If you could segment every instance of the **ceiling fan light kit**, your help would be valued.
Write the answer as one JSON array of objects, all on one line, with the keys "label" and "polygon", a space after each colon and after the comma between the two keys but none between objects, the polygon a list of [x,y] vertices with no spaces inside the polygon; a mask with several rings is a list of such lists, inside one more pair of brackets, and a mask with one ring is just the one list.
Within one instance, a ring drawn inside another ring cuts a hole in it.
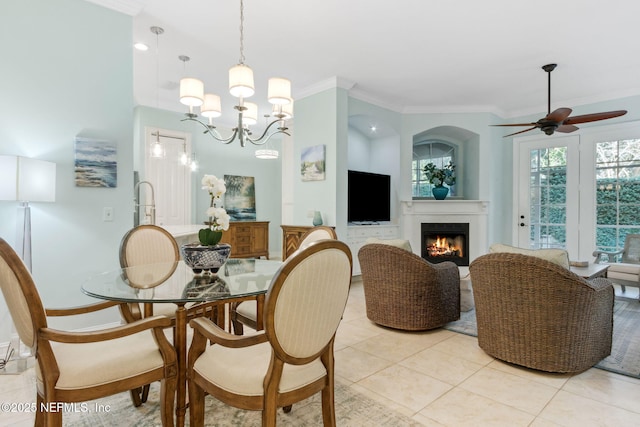
[{"label": "ceiling fan light kit", "polygon": [[606,112],[595,113],[570,117],[573,109],[564,107],[551,111],[551,73],[557,66],[557,64],[548,64],[541,67],[548,75],[548,114],[536,122],[528,123],[501,124],[491,126],[512,127],[531,126],[530,128],[503,136],[506,137],[521,134],[536,129],[540,129],[547,135],[552,135],[556,132],[567,133],[573,132],[579,129],[576,125],[577,124],[603,120],[621,116],[628,112],[625,110],[618,110]]}]

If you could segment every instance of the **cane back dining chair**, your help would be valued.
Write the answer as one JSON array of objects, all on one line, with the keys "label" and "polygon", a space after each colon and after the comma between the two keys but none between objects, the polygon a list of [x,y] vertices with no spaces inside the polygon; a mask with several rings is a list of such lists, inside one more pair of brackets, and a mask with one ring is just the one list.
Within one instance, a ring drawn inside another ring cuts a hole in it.
[{"label": "cane back dining chair", "polygon": [[161,380],[161,418],[163,426],[173,426],[174,397],[177,381],[176,352],[164,334],[164,328],[170,325],[170,320],[161,316],[149,318],[117,327],[98,331],[84,332],[70,332],[48,328],[46,316],[78,315],[114,306],[116,302],[105,302],[73,309],[63,309],[45,310],[32,277],[16,253],[4,240],[0,238],[0,287],[21,341],[36,355],[36,404],[35,425],[62,426],[62,411],[45,410],[48,406],[60,402],[82,402],[138,388],[155,381]]},{"label": "cane back dining chair", "polygon": [[[231,320],[234,330],[237,335],[242,335],[244,331],[244,325],[248,326],[255,330],[257,329],[257,302],[254,300],[249,300],[233,305],[231,309]],[[334,228],[326,226],[315,226],[304,233],[301,237],[296,251],[303,249],[317,241],[329,239],[334,240],[338,239]]]},{"label": "cane back dining chair", "polygon": [[286,408],[321,391],[323,421],[325,426],[335,426],[334,387],[334,338],[346,305],[351,281],[352,261],[350,250],[345,243],[335,240],[324,240],[296,252],[295,256],[289,257],[274,277],[266,296],[264,315],[264,332],[242,337],[225,332],[208,319],[198,318],[190,321],[194,334],[188,357],[189,396],[190,406],[190,426],[203,426],[205,393],[229,405],[248,410],[262,410],[262,426],[275,426],[278,407]]}]

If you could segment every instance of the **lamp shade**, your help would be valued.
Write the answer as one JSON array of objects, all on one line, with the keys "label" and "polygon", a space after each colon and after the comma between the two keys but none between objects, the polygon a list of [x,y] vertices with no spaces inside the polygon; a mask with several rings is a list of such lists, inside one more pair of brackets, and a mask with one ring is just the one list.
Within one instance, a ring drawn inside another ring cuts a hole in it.
[{"label": "lamp shade", "polygon": [[293,118],[293,101],[291,98],[290,103],[286,104],[279,104],[281,105],[273,104],[272,116],[276,117],[280,119],[287,120]]},{"label": "lamp shade", "polygon": [[213,118],[221,116],[221,101],[219,96],[214,94],[204,94],[204,102],[201,107],[201,112],[202,116],[207,117]]},{"label": "lamp shade", "polygon": [[282,78],[270,78],[268,82],[268,101],[272,104],[280,105],[289,104],[291,99],[291,83],[288,79]]},{"label": "lamp shade", "polygon": [[239,64],[229,69],[229,90],[231,95],[240,98],[246,98],[251,96],[255,93],[254,84],[253,72],[251,68],[243,64]]},{"label": "lamp shade", "polygon": [[246,108],[243,113],[243,124],[248,125],[254,125],[257,123],[258,109],[257,104],[249,102],[245,102],[244,105]]},{"label": "lamp shade", "polygon": [[202,81],[198,79],[192,78],[182,78],[180,81],[180,102],[185,105],[192,107],[196,107],[203,104],[204,96],[204,85]]},{"label": "lamp shade", "polygon": [[33,202],[55,202],[56,177],[56,164],[51,162],[23,157],[17,156],[0,156],[0,200],[7,200]]}]

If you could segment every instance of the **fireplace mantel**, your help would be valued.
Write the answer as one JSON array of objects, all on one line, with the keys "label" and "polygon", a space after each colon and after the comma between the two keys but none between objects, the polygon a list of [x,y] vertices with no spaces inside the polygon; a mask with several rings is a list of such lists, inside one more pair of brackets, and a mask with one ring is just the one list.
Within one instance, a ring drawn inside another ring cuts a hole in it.
[{"label": "fireplace mantel", "polygon": [[444,199],[446,200],[416,200],[402,201],[403,232],[404,238],[409,240],[413,248],[421,248],[421,224],[436,222],[461,223],[469,223],[469,233],[470,237],[469,248],[470,261],[487,252],[488,245],[488,201],[474,200]]}]

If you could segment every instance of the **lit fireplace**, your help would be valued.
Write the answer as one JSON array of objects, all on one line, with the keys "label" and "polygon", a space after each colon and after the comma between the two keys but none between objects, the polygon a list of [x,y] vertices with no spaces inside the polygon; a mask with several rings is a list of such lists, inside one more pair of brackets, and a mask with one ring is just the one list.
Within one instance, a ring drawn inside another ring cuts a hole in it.
[{"label": "lit fireplace", "polygon": [[437,263],[445,261],[451,261],[460,266],[469,266],[469,260],[468,250],[469,244],[469,223],[421,223],[422,235],[422,257],[428,261],[433,263]]}]

